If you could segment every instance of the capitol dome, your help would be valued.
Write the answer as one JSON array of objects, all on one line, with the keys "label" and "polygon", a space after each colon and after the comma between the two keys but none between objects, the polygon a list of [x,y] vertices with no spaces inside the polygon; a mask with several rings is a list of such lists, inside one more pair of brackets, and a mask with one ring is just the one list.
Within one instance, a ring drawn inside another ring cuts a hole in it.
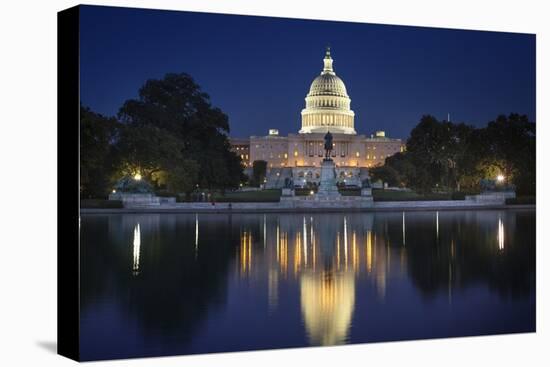
[{"label": "capitol dome", "polygon": [[319,76],[315,78],[311,85],[310,90],[307,96],[337,96],[349,98],[346,89],[345,85],[341,79],[333,73],[331,74],[327,73]]},{"label": "capitol dome", "polygon": [[335,73],[332,66],[333,60],[328,47],[324,59],[324,67],[320,75],[313,80],[309,92],[305,98],[306,106],[301,112],[302,118],[302,127],[299,133],[325,133],[330,130],[333,133],[356,134],[354,127],[354,113],[350,108],[351,101],[349,97],[344,83]]}]

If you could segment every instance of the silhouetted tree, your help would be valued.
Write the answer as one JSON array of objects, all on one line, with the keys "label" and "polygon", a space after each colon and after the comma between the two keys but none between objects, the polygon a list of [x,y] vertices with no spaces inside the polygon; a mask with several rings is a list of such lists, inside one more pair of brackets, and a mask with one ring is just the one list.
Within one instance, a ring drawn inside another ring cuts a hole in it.
[{"label": "silhouetted tree", "polygon": [[479,189],[479,183],[482,178],[493,178],[502,173],[508,181],[516,185],[519,194],[534,194],[536,174],[535,159],[535,124],[528,121],[527,117],[512,113],[509,117],[499,116],[496,120],[489,123],[486,128],[477,129],[464,123],[453,123],[446,121],[440,121],[429,115],[423,116],[417,126],[411,131],[411,135],[407,142],[407,150],[403,153],[398,153],[386,159],[384,166],[369,170],[372,176],[394,185],[411,187],[420,192],[429,192],[435,187],[457,190],[475,191]]},{"label": "silhouetted tree", "polygon": [[258,186],[263,183],[265,176],[266,178],[267,166],[267,162],[263,160],[257,160],[253,162],[253,168],[251,185],[254,186]]},{"label": "silhouetted tree", "polygon": [[513,113],[507,117],[503,115],[498,116],[496,120],[489,122],[488,126],[482,132],[485,150],[485,161],[486,165],[493,165],[497,167],[508,181],[515,184],[519,193],[534,195],[536,186],[536,165],[535,161],[536,145],[536,127],[534,122],[530,122],[526,116]]},{"label": "silhouetted tree", "polygon": [[92,111],[87,107],[81,106],[80,109],[80,189],[82,198],[103,198],[107,196],[111,189],[112,183],[110,178],[117,164],[116,156],[114,148],[114,144],[120,131],[120,125],[115,118],[109,118]]},{"label": "silhouetted tree", "polygon": [[241,180],[243,168],[240,164],[235,163],[238,157],[231,151],[227,136],[229,132],[228,118],[220,109],[212,106],[208,97],[188,74],[168,74],[161,80],[148,80],[139,91],[139,98],[126,101],[120,110],[118,116],[125,125],[133,128],[146,129],[144,137],[147,137],[147,131],[151,133],[151,142],[143,144],[148,148],[143,150],[143,157],[147,158],[149,150],[156,153],[162,153],[163,148],[154,148],[153,145],[161,143],[159,138],[166,139],[166,144],[170,145],[169,151],[179,150],[179,154],[173,153],[179,159],[184,159],[196,162],[198,172],[196,180],[202,187],[215,188],[238,187]]}]

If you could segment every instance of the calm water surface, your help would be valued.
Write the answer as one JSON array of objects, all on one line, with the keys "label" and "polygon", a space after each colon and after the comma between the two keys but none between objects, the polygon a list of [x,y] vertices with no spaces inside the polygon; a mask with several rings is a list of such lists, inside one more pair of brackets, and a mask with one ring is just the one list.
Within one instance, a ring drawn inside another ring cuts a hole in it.
[{"label": "calm water surface", "polygon": [[81,354],[83,359],[99,359],[372,342],[426,338],[535,331],[535,211],[443,211],[339,214],[208,214],[82,215],[81,227]]}]

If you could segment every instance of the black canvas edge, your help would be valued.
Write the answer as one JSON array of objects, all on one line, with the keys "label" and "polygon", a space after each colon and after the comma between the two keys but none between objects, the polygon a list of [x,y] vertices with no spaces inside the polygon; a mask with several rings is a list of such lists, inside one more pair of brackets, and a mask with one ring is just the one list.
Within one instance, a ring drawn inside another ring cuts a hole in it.
[{"label": "black canvas edge", "polygon": [[79,206],[79,114],[80,107],[79,94],[79,33],[80,25],[79,20],[80,8],[76,6],[57,13],[57,84],[58,89],[57,100],[57,164],[57,262],[57,353],[74,360],[80,360],[79,319],[79,245],[79,229],[80,225]]}]

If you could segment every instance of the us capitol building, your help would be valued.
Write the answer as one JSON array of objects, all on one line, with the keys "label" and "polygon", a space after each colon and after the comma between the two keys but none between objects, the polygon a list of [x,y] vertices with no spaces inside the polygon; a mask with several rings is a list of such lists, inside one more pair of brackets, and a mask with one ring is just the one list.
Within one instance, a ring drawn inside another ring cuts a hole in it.
[{"label": "us capitol building", "polygon": [[324,136],[329,130],[333,136],[333,145],[332,158],[335,163],[338,181],[347,185],[360,185],[363,180],[368,177],[368,168],[383,164],[386,158],[404,149],[401,139],[388,139],[383,131],[377,131],[369,137],[357,134],[354,122],[355,114],[351,107],[351,101],[343,81],[334,72],[330,48],[327,48],[323,61],[324,66],[320,75],[315,78],[305,99],[306,104],[301,113],[302,126],[298,133],[280,137],[277,129],[270,129],[267,136],[253,136],[244,139],[230,138],[232,150],[241,157],[247,174],[251,174],[254,161],[262,160],[267,162],[266,188],[284,187],[285,181],[293,180],[294,185],[302,186],[308,183],[319,183],[321,162],[324,155]]}]

